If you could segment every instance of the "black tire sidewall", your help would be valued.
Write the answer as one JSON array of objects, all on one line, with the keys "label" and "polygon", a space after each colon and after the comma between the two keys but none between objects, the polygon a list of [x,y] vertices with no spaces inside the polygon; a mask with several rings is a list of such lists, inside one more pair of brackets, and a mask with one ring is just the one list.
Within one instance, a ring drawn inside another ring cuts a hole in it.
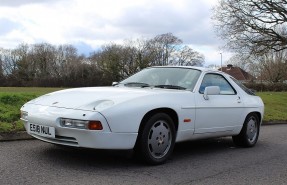
[{"label": "black tire sidewall", "polygon": [[[260,124],[258,116],[254,113],[249,113],[251,114],[247,115],[246,119],[245,119],[243,127],[239,135],[235,136],[234,135],[234,140],[236,144],[236,145],[244,147],[254,147],[257,142],[259,136],[260,128]],[[253,118],[255,118],[256,126],[257,130],[257,134],[255,140],[252,142],[249,141],[247,133],[248,132],[247,127],[248,122]]]}]

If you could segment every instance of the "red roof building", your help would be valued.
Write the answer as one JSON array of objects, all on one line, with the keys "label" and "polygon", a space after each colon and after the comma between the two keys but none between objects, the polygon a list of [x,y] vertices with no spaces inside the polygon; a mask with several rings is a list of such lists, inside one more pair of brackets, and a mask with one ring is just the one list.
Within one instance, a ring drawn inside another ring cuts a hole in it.
[{"label": "red roof building", "polygon": [[[229,64],[228,63],[227,67],[222,67],[222,71],[232,76],[236,79],[240,81],[251,81],[255,79],[254,77],[239,67],[234,67],[233,65]],[[217,69],[221,71],[221,67],[220,69]]]}]

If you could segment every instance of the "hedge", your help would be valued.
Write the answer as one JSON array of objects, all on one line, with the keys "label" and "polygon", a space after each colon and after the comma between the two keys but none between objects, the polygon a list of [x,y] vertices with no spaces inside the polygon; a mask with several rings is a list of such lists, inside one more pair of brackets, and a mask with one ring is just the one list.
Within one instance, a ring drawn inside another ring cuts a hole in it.
[{"label": "hedge", "polygon": [[287,84],[285,83],[253,83],[255,82],[251,83],[252,82],[248,83],[244,83],[245,86],[251,89],[256,91],[263,92],[269,91],[278,92],[287,91]]}]

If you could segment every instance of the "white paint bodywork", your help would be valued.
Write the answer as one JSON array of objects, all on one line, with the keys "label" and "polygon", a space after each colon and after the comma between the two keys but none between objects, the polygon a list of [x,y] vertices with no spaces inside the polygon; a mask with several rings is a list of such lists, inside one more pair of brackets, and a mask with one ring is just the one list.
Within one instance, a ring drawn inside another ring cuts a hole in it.
[{"label": "white paint bodywork", "polygon": [[[264,106],[262,101],[259,97],[247,94],[230,79],[228,75],[218,71],[212,71],[201,68],[195,68],[202,71],[193,91],[155,88],[125,87],[96,87],[71,89],[59,91],[42,96],[23,105],[21,111],[27,112],[29,116],[23,121],[28,132],[28,124],[32,123],[54,127],[57,137],[53,139],[31,134],[33,136],[41,140],[57,144],[81,147],[105,149],[132,149],[135,145],[139,130],[140,125],[143,119],[150,111],[158,109],[174,111],[178,117],[176,142],[195,139],[213,137],[238,135],[240,131],[247,115],[252,112],[256,112],[262,120],[264,110]],[[207,73],[217,73],[223,75],[234,88],[237,91],[236,95],[209,95],[208,101],[204,99],[203,94],[199,94],[199,87],[203,77]],[[96,131],[71,128],[65,128],[60,125],[60,118],[66,118],[82,120],[97,120],[101,122],[103,126],[103,130]],[[184,121],[189,119],[192,121]]]}]

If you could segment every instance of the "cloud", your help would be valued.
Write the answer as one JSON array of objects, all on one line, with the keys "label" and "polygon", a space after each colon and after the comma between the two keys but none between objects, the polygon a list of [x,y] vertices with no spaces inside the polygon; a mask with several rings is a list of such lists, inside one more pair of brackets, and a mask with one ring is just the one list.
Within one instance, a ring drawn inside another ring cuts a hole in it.
[{"label": "cloud", "polygon": [[1,6],[13,7],[17,7],[25,5],[34,4],[49,4],[61,1],[59,0],[48,0],[50,1],[44,0],[1,0],[0,5]]},{"label": "cloud", "polygon": [[148,36],[156,36],[154,35],[170,32],[174,34],[179,36],[184,42],[189,43],[210,44],[217,41],[211,36],[214,36],[209,19],[210,19],[210,12],[208,8],[201,9],[198,7],[204,7],[207,5],[202,1],[184,1],[180,0],[178,1],[152,1],[148,3],[148,6],[139,5],[125,9],[122,14],[113,21],[113,25],[120,28],[126,31],[126,35],[128,36],[132,33],[136,33],[137,35]]},{"label": "cloud", "polygon": [[[14,47],[23,42],[30,44],[41,42],[47,42],[53,44],[74,44],[87,45],[86,49],[97,48],[102,45],[112,42],[118,43],[122,42],[126,39],[145,38],[152,38],[159,34],[170,33],[183,40],[184,44],[191,45],[193,49],[204,54],[213,52],[217,53],[221,41],[216,38],[210,21],[211,13],[210,8],[218,1],[210,0],[202,0],[198,1],[184,0],[104,0],[34,0],[1,0],[0,5],[0,23],[1,27],[0,34],[0,47]],[[207,60],[212,60],[212,57],[206,57]],[[217,60],[212,61],[217,62]]]}]

